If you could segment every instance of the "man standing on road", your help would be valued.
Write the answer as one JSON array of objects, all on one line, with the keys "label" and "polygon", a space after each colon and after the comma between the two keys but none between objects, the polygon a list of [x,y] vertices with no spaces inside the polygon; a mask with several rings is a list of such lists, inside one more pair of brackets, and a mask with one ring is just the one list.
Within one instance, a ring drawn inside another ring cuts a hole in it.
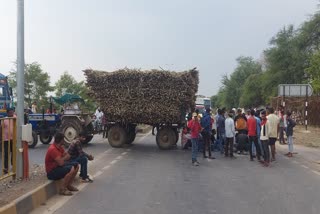
[{"label": "man standing on road", "polygon": [[267,118],[269,125],[269,144],[271,148],[271,153],[272,157],[271,161],[275,161],[275,155],[276,151],[275,144],[278,136],[279,130],[279,124],[280,120],[279,119],[274,113],[274,109],[271,107],[267,109]]},{"label": "man standing on road", "polygon": [[223,154],[223,147],[224,149],[226,139],[225,134],[225,118],[224,113],[225,115],[225,109],[223,108],[219,113],[218,111],[219,115],[217,123],[218,129],[218,134],[220,143],[219,147],[221,148],[221,154]]},{"label": "man standing on road", "polygon": [[233,111],[230,111],[226,120],[225,121],[225,132],[226,138],[225,153],[225,157],[228,157],[230,151],[230,157],[233,158],[233,146],[235,134],[235,127],[233,117]]},{"label": "man standing on road", "polygon": [[203,152],[203,158],[208,158],[207,154],[206,156],[206,151],[208,148],[209,159],[215,159],[211,154],[211,142],[210,144],[211,138],[211,119],[210,108],[207,108],[206,111],[201,119],[201,124],[203,132],[202,130],[202,135],[204,143]]},{"label": "man standing on road", "polygon": [[58,180],[63,179],[63,183],[59,193],[62,195],[66,195],[68,196],[72,195],[72,191],[78,191],[78,189],[71,185],[79,169],[78,163],[72,162],[66,162],[70,159],[70,155],[63,150],[64,140],[64,135],[61,133],[56,133],[54,137],[54,142],[49,147],[45,157],[45,166],[48,179],[53,180]]},{"label": "man standing on road", "polygon": [[199,134],[201,130],[201,126],[198,119],[198,115],[195,113],[193,113],[193,119],[189,121],[188,126],[188,127],[191,131],[191,135],[192,149],[192,164],[195,166],[199,166],[199,162],[197,161],[198,145]]},{"label": "man standing on road", "polygon": [[87,136],[86,132],[82,131],[81,133],[80,131],[79,137],[73,141],[69,147],[68,152],[70,156],[70,161],[79,163],[81,167],[80,170],[80,174],[81,182],[86,183],[92,183],[93,181],[88,175],[87,170],[88,160],[91,161],[95,158],[94,157],[84,152],[82,148],[82,143],[86,140],[86,136]]},{"label": "man standing on road", "polygon": [[250,115],[247,120],[248,132],[250,147],[249,151],[250,153],[250,161],[253,161],[253,157],[252,146],[253,142],[256,148],[257,156],[257,158],[260,162],[261,160],[261,152],[260,147],[258,143],[257,132],[257,121],[254,115],[255,115],[255,111],[253,109],[250,111]]},{"label": "man standing on road", "polygon": [[239,108],[237,111],[237,116],[235,118],[235,127],[238,132],[238,134],[247,134],[247,118],[242,114],[242,110]]},{"label": "man standing on road", "polygon": [[264,166],[268,167],[270,163],[270,158],[269,141],[269,135],[268,137],[269,129],[269,124],[267,120],[266,113],[267,112],[263,111],[261,113],[262,122],[261,120],[261,126],[260,139],[262,144],[264,161]]},{"label": "man standing on road", "polygon": [[288,143],[288,147],[289,151],[286,155],[289,157],[292,157],[293,155],[293,129],[296,125],[296,123],[291,117],[291,112],[287,112],[287,131]]}]

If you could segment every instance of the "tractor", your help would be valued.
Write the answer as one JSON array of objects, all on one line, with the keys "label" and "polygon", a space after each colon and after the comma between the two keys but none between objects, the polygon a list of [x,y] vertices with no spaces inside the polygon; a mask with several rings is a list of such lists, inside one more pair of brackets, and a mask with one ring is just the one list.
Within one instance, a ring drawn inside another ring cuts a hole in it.
[{"label": "tractor", "polygon": [[65,144],[69,144],[75,139],[79,136],[80,132],[85,131],[87,134],[86,140],[82,144],[87,144],[92,140],[94,133],[94,128],[92,122],[91,114],[82,112],[79,107],[79,104],[84,104],[84,100],[80,96],[72,94],[66,94],[59,98],[53,98],[55,102],[59,104],[64,106],[63,114],[62,112],[61,117],[61,125],[59,131],[63,133],[65,137]]},{"label": "tractor", "polygon": [[60,127],[61,123],[60,115],[56,114],[44,114],[44,109],[42,114],[29,114],[28,117],[28,122],[32,125],[32,129],[33,141],[29,143],[28,148],[33,148],[37,145],[38,141],[38,136],[39,134],[40,141],[44,144],[49,144],[51,141],[54,135],[58,129]]}]

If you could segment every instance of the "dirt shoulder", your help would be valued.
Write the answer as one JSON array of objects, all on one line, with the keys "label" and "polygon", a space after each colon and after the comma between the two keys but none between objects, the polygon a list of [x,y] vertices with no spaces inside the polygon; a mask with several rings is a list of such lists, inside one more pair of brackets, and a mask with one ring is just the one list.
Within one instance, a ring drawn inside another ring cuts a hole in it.
[{"label": "dirt shoulder", "polygon": [[294,140],[294,144],[296,144],[305,146],[310,147],[320,148],[320,127],[316,127],[308,126],[308,130],[306,130],[305,126],[299,125],[294,128],[294,135],[293,133]]},{"label": "dirt shoulder", "polygon": [[2,207],[7,204],[8,204],[14,200],[27,193],[46,183],[48,180],[45,171],[44,166],[34,165],[32,165],[30,171],[30,177],[27,181],[19,179],[13,180],[10,178],[5,179],[0,181],[0,207]]}]

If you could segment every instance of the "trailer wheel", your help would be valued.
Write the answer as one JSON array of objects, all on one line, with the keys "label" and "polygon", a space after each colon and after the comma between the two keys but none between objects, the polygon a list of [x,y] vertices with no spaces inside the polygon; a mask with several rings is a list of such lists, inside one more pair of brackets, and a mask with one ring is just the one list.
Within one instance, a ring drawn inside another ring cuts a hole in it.
[{"label": "trailer wheel", "polygon": [[157,144],[160,149],[167,150],[172,148],[172,147],[176,142],[176,135],[173,129],[169,128],[162,128],[157,132],[156,139]]},{"label": "trailer wheel", "polygon": [[127,144],[132,144],[134,142],[136,135],[136,134],[135,130],[131,130],[128,134],[128,139],[126,143]]},{"label": "trailer wheel", "polygon": [[108,134],[108,141],[110,145],[111,146],[116,148],[120,148],[121,147],[127,142],[128,142],[128,136],[126,131],[123,127],[119,126],[113,126],[109,129]]},{"label": "trailer wheel", "polygon": [[33,148],[37,145],[38,141],[38,136],[36,132],[34,131],[32,131],[32,135],[33,139],[31,142],[28,142],[28,148]]},{"label": "trailer wheel", "polygon": [[49,144],[51,141],[53,137],[53,135],[52,137],[49,133],[45,132],[41,132],[43,133],[40,133],[40,141],[44,144]]}]

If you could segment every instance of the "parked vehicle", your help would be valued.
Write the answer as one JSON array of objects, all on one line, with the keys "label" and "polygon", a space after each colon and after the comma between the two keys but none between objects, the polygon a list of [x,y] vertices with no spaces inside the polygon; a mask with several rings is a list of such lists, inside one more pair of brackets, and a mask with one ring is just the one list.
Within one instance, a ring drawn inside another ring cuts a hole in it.
[{"label": "parked vehicle", "polygon": [[94,134],[94,130],[92,122],[91,113],[83,113],[80,108],[80,105],[84,103],[84,100],[80,96],[72,94],[66,94],[59,98],[53,98],[55,102],[59,104],[64,106],[63,114],[61,114],[61,125],[59,129],[64,134],[66,143],[69,144],[78,137],[80,132],[85,131],[87,135],[85,142],[82,143],[87,144],[92,140]]},{"label": "parked vehicle", "polygon": [[61,122],[60,115],[56,114],[47,114],[41,113],[43,114],[29,114],[28,117],[28,122],[32,125],[32,129],[33,141],[29,143],[29,148],[33,148],[37,145],[38,141],[38,135],[40,139],[40,141],[44,144],[49,144],[51,141],[54,135],[59,128],[61,124]]},{"label": "parked vehicle", "polygon": [[4,117],[7,116],[7,108],[12,108],[13,106],[13,96],[12,89],[9,85],[7,76],[4,75],[0,73],[0,117]]}]

